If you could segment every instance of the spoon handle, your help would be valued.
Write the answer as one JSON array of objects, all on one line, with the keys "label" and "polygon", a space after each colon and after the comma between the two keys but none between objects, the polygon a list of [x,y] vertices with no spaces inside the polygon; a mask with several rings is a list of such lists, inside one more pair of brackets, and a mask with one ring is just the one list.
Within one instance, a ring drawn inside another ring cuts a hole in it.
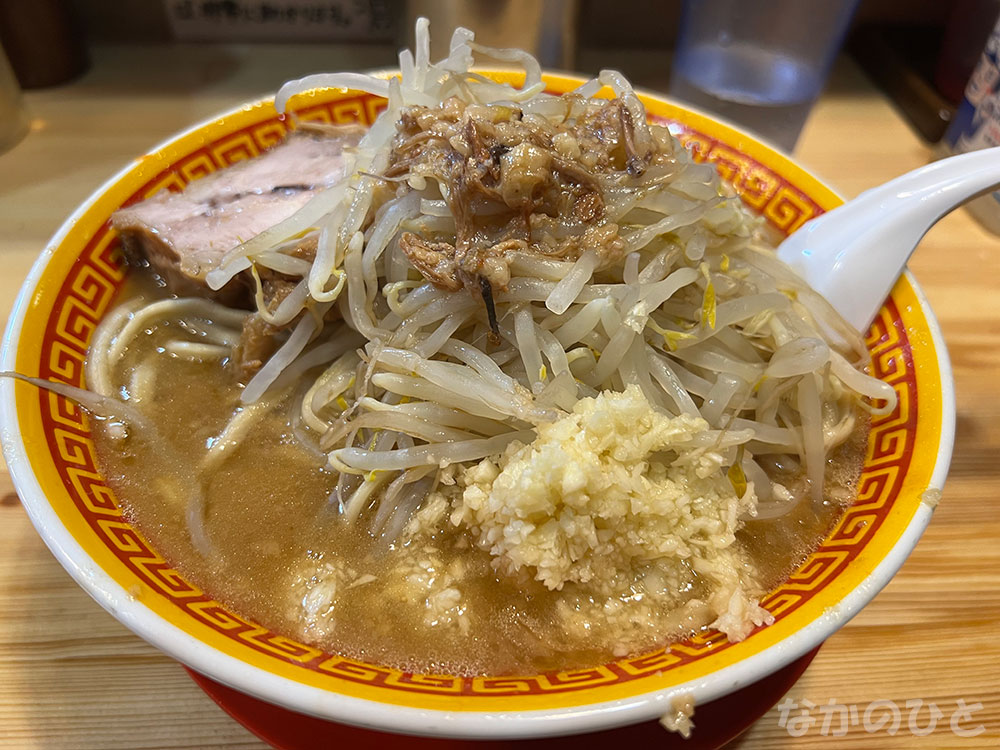
[{"label": "spoon handle", "polygon": [[830,301],[849,322],[862,332],[868,328],[921,238],[940,218],[963,203],[1000,185],[1000,146],[951,157],[927,165],[863,193],[853,200],[809,222],[783,242],[777,255]]}]

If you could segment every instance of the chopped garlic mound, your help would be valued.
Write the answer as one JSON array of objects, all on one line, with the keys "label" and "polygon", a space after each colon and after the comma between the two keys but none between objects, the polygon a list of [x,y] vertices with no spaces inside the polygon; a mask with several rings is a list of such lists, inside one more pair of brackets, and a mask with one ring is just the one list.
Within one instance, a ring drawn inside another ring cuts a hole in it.
[{"label": "chopped garlic mound", "polygon": [[593,605],[576,599],[567,609],[566,626],[585,625],[599,607],[607,615],[607,602],[598,598],[620,596],[625,589],[639,590],[661,613],[664,607],[701,607],[700,625],[712,624],[738,640],[766,618],[751,595],[758,593],[752,569],[734,538],[742,518],[753,513],[756,503],[752,483],[740,498],[727,477],[724,456],[708,448],[696,446],[692,439],[710,428],[703,419],[685,415],[674,417],[654,409],[636,385],[621,393],[608,392],[579,401],[571,414],[538,428],[538,438],[529,445],[514,444],[495,462],[487,459],[466,470],[458,482],[465,489],[453,499],[452,523],[469,527],[480,545],[495,557],[497,567],[508,573],[529,572],[551,590],[579,585]]},{"label": "chopped garlic mound", "polygon": [[552,589],[560,589],[567,582],[589,583],[637,564],[665,558],[681,560],[706,556],[709,551],[730,547],[740,517],[752,510],[755,500],[751,492],[739,499],[722,468],[723,458],[717,453],[691,445],[691,438],[709,428],[703,419],[685,415],[673,417],[653,409],[636,385],[622,393],[605,392],[594,398],[582,399],[568,416],[538,428],[538,438],[529,445],[513,445],[501,458],[498,466],[487,460],[466,471],[463,506],[453,520],[467,520],[479,528],[480,543],[515,571],[527,565],[536,570],[536,578]]}]

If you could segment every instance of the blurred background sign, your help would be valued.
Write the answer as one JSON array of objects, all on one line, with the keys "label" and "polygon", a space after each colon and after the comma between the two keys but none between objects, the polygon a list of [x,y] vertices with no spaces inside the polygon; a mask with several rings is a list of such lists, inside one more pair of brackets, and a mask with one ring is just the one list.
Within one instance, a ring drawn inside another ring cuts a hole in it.
[{"label": "blurred background sign", "polygon": [[394,27],[390,10],[392,2],[371,2],[367,0],[164,0],[168,24],[174,38],[180,41],[314,41],[388,41],[392,39]]},{"label": "blurred background sign", "polygon": [[[433,18],[435,43],[446,42],[453,23],[469,23],[485,43],[522,45],[537,52],[546,66],[592,74],[602,67],[618,68],[638,85],[666,92],[681,30],[683,0],[313,0],[11,0],[0,0],[0,41],[23,90],[66,83],[85,71],[90,49],[132,44],[175,43],[179,55],[185,44],[268,43],[304,43],[350,45],[353,67],[381,67],[395,65],[397,49],[412,43],[412,17],[421,12]],[[1000,9],[1000,0],[859,0],[846,35],[845,49],[927,143],[937,143],[944,133]],[[827,0],[798,0],[804,6],[821,7]],[[836,6],[848,0],[831,0]]]}]

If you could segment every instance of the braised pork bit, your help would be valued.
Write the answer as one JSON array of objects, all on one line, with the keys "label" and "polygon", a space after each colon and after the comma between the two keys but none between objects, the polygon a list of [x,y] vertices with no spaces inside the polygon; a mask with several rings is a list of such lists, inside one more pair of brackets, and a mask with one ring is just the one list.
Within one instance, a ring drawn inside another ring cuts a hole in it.
[{"label": "braised pork bit", "polygon": [[292,133],[283,141],[254,158],[243,160],[195,181],[178,193],[164,191],[115,212],[110,221],[121,237],[123,251],[132,264],[148,267],[161,278],[169,292],[184,296],[204,296],[232,306],[248,306],[248,278],[238,277],[221,289],[211,290],[205,280],[206,273],[217,266],[231,249],[295,213],[319,192],[342,180],[346,169],[346,149],[354,148],[364,131],[356,126],[317,127],[309,126]]},{"label": "braised pork bit", "polygon": [[651,165],[672,159],[668,138],[645,126],[638,127],[623,100],[597,101],[566,95],[564,121],[523,112],[514,105],[467,105],[454,97],[435,107],[411,106],[401,115],[388,166],[382,176],[387,180],[416,179],[435,183],[454,220],[454,235],[431,236],[404,231],[399,247],[420,274],[438,287],[452,292],[464,288],[484,299],[493,324],[492,290],[505,290],[510,279],[509,258],[514,251],[573,261],[588,249],[598,252],[601,267],[619,261],[624,248],[617,226],[606,214],[606,193],[632,187]]},{"label": "braised pork bit", "polygon": [[[255,266],[252,273],[257,291],[255,309],[246,317],[239,340],[234,344],[230,362],[240,383],[246,383],[280,347],[287,338],[290,331],[302,316],[310,314],[311,305],[307,302],[305,308],[290,317],[278,320],[274,317],[279,314],[281,305],[303,280],[275,271],[264,266]],[[278,251],[284,255],[311,263],[315,260],[318,244],[318,234],[311,234]],[[339,320],[340,311],[335,306],[328,309],[323,318],[327,321]]]},{"label": "braised pork bit", "polygon": [[[112,223],[121,237],[123,251],[131,264],[146,266],[159,276],[168,292],[182,296],[203,296],[234,307],[253,307],[255,282],[260,284],[260,304],[245,320],[243,334],[235,346],[230,362],[241,382],[247,382],[287,338],[291,326],[305,313],[275,323],[274,313],[301,279],[258,266],[256,282],[247,270],[216,291],[207,285],[206,273],[220,264],[227,253],[236,246],[297,212],[314,196],[344,178],[347,168],[347,151],[355,147],[365,131],[358,126],[305,123],[283,141],[253,159],[244,160],[191,183],[180,193],[163,192],[113,213]],[[312,264],[316,254],[315,234],[276,251]],[[335,307],[327,313],[327,318],[338,315]]]},{"label": "braised pork bit", "polygon": [[[259,284],[260,301],[244,321],[242,334],[234,346],[230,361],[240,382],[246,383],[263,365],[280,346],[287,334],[289,328],[305,311],[282,325],[276,325],[270,321],[282,303],[294,290],[299,280],[263,267],[254,267],[255,283]],[[284,254],[312,262],[315,258],[317,243],[314,236],[306,238],[300,243],[284,252]]]}]

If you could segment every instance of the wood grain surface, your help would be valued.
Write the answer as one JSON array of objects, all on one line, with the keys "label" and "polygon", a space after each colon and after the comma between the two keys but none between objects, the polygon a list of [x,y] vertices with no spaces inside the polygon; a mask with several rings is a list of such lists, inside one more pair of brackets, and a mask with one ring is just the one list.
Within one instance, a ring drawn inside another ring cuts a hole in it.
[{"label": "wood grain surface", "polygon": [[[741,750],[772,748],[983,748],[1000,746],[1000,285],[1000,239],[984,231],[963,211],[947,217],[928,234],[911,265],[939,317],[954,365],[958,412],[956,443],[950,478],[930,527],[901,571],[865,610],[829,640],[788,697],[799,705],[842,704],[860,718],[872,701],[893,701],[904,710],[897,733],[868,732],[859,720],[841,737],[837,720],[824,732],[820,721],[795,738],[775,708],[732,746]],[[218,709],[176,664],[118,624],[73,583],[33,531],[5,472],[0,472],[0,748],[95,750],[123,748],[216,748],[256,750],[267,747]],[[28,138],[0,158],[0,307],[6,317],[25,274],[49,237],[76,205],[123,165],[175,131],[226,108],[276,88],[284,79],[316,70],[372,67],[391,63],[390,51],[377,47],[98,47],[91,72],[75,83],[26,96],[34,124]],[[831,86],[812,113],[796,155],[847,198],[928,161],[933,155],[849,63],[841,62]],[[631,55],[632,75],[649,88],[666,89],[660,60]],[[971,738],[953,732],[951,721],[959,699],[975,710],[957,728],[983,731]],[[931,701],[943,716],[932,732],[922,735]],[[913,732],[906,703],[925,701]]]}]

